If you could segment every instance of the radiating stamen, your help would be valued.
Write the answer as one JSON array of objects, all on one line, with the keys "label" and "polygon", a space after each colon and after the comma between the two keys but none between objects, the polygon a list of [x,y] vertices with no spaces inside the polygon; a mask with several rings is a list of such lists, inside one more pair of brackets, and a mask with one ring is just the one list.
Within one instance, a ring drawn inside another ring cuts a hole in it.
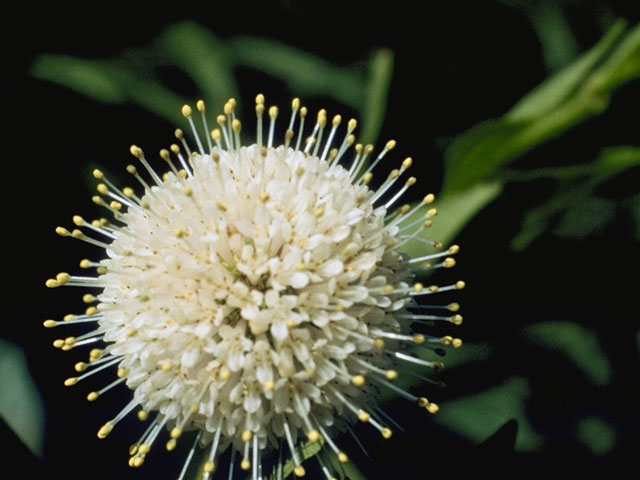
[{"label": "radiating stamen", "polygon": [[100,396],[113,388],[118,385],[126,381],[126,377],[122,377],[115,380],[106,386],[99,390],[90,392],[87,396],[87,401],[94,401]]},{"label": "radiating stamen", "polygon": [[444,257],[442,256],[454,255],[459,252],[460,249],[458,245],[452,245],[446,251],[414,258],[410,259],[407,263],[411,264],[416,263],[433,260],[434,259]]},{"label": "radiating stamen", "polygon": [[263,131],[262,121],[265,108],[264,104],[265,98],[263,94],[258,94],[255,100],[256,106],[255,108],[257,120],[257,126],[256,130],[257,134],[256,143],[261,150],[263,143],[262,138],[263,134],[262,129]]},{"label": "radiating stamen", "polygon": [[341,115],[335,115],[332,121],[332,128],[330,132],[329,136],[325,144],[325,148],[324,149],[321,157],[321,161],[325,161],[330,148],[334,138],[336,131],[340,124],[342,120]]},{"label": "radiating stamen", "polygon": [[187,455],[185,462],[178,478],[178,480],[183,480],[190,464],[201,436],[202,434],[201,429],[195,437],[193,444]]},{"label": "radiating stamen", "polygon": [[213,147],[210,136],[208,135],[209,129],[208,124],[205,113],[206,113],[206,108],[205,104],[203,100],[197,100],[196,107],[201,114],[201,117],[208,146],[209,150],[209,154],[212,151]]},{"label": "radiating stamen", "polygon": [[331,167],[335,166],[340,160],[349,147],[355,142],[355,136],[351,134],[357,128],[357,120],[353,119],[350,119],[347,128],[347,132],[339,149],[335,157],[331,163]]},{"label": "radiating stamen", "polygon": [[[188,164],[181,152],[179,146],[176,144],[172,144],[170,147],[171,152],[178,157],[179,160],[182,167],[189,177],[193,176],[191,169]],[[181,177],[180,172],[178,172],[178,176]],[[150,190],[146,188],[147,192]]]},{"label": "radiating stamen", "polygon": [[[396,144],[396,140],[389,140],[385,145],[385,146],[378,156],[359,178],[356,184],[359,184],[363,182],[366,174],[371,172],[378,164],[384,157],[387,153],[395,148]],[[360,161],[363,165],[365,157]]]},{"label": "radiating stamen", "polygon": [[308,111],[306,107],[301,107],[300,112],[300,125],[296,144],[295,151],[299,151],[303,135],[305,119]]},{"label": "radiating stamen", "polygon": [[222,429],[220,426],[216,431],[212,444],[208,458],[203,467],[203,480],[207,480],[215,468],[215,455],[217,451],[221,433]]}]

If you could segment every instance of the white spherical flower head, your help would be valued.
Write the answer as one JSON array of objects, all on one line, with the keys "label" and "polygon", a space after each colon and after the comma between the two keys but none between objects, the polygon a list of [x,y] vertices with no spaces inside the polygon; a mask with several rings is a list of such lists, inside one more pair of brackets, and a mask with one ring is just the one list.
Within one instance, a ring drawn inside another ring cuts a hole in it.
[{"label": "white spherical flower head", "polygon": [[[302,441],[319,442],[342,462],[348,458],[331,438],[351,421],[367,422],[388,439],[392,433],[376,401],[381,389],[389,389],[435,414],[437,405],[392,383],[404,361],[432,368],[442,364],[418,356],[411,347],[461,346],[460,339],[419,334],[421,324],[439,321],[461,324],[457,304],[420,306],[417,299],[439,292],[464,288],[464,283],[425,287],[413,280],[417,270],[453,266],[457,245],[440,252],[441,246],[420,237],[436,213],[431,194],[414,206],[395,204],[416,179],[404,175],[413,161],[407,157],[376,190],[369,189],[373,169],[396,144],[390,140],[371,163],[372,146],[355,145],[356,120],[349,121],[342,141],[335,140],[342,120],[336,115],[328,126],[326,112],[321,109],[308,139],[303,134],[307,111],[295,98],[283,145],[273,146],[277,107],[268,109],[267,138],[263,138],[264,96],[256,98],[257,143],[241,147],[241,123],[234,117],[235,101],[230,99],[205,143],[198,134],[191,107],[183,107],[198,149],[192,152],[181,130],[175,132],[181,145],[159,152],[170,168],[161,179],[137,145],[130,148],[151,179],[146,181],[131,164],[126,168],[144,188],[140,197],[130,186],[119,190],[97,169],[93,174],[100,182],[94,202],[110,210],[114,221],[73,218],[75,225],[95,232],[100,238],[58,226],[57,232],[104,248],[105,258],[97,262],[82,260],[80,267],[98,269],[94,277],[61,273],[46,282],[49,287],[64,285],[96,288],[82,297],[90,305],[84,314],[66,316],[63,321],[46,320],[45,327],[79,323],[96,325],[89,333],[53,342],[64,350],[92,344],[89,362],[75,364],[80,375],[66,380],[68,386],[112,366],[119,378],[87,396],[91,402],[123,382],[133,393],[133,399],[97,432],[103,439],[123,417],[137,408],[139,418],[156,417],[131,450],[130,466],[139,466],[164,429],[170,430],[166,448],[171,451],[183,432],[194,431],[193,448],[181,471],[184,476],[195,448],[205,448],[204,478],[208,478],[224,450],[240,453],[239,467],[255,479],[262,478],[261,458],[286,444],[294,473],[301,477],[305,472],[297,445]],[[399,250],[412,238],[423,241],[437,251],[411,260]],[[320,470],[330,479],[333,474],[319,456]],[[196,105],[208,132],[203,101]]]}]

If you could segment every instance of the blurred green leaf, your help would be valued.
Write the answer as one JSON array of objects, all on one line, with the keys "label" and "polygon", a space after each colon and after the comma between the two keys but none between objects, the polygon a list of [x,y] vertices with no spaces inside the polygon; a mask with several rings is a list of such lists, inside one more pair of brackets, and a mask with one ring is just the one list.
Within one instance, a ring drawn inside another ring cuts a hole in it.
[{"label": "blurred green leaf", "polygon": [[[499,181],[494,183],[479,183],[465,190],[447,194],[437,200],[438,216],[432,220],[434,224],[417,238],[437,240],[445,245],[452,241],[459,232],[468,222],[474,216],[489,203],[495,199],[502,191],[502,185]],[[424,255],[427,245],[419,240],[413,239],[402,246],[400,250],[412,257]],[[426,210],[431,207],[426,205],[399,225],[406,225],[416,220],[424,217]]]},{"label": "blurred green leaf", "polygon": [[539,38],[542,49],[542,54],[547,68],[552,71],[562,67],[569,63],[578,54],[578,47],[565,14],[562,9],[560,4],[554,1],[547,0],[539,2],[529,2],[525,3],[529,18]]},{"label": "blurred green leaf", "polygon": [[357,467],[353,462],[348,462],[342,465],[349,480],[368,480],[365,476]]},{"label": "blurred green leaf", "polygon": [[599,43],[569,66],[543,83],[526,96],[501,118],[479,124],[460,136],[451,144],[446,153],[445,193],[464,189],[493,175],[500,168],[539,144],[561,133],[589,117],[605,110],[613,90],[624,83],[640,76],[640,35],[637,27],[623,36],[626,22],[618,21]]},{"label": "blurred green leaf", "polygon": [[[296,449],[301,461],[311,458],[320,452],[322,448],[321,442],[306,442],[300,444]],[[295,466],[293,459],[289,458],[284,464],[282,470],[283,474],[281,478],[285,479],[293,473]],[[275,480],[278,478],[277,473],[277,467],[274,467],[274,469],[267,479],[271,480]]]},{"label": "blurred green leaf", "polygon": [[542,441],[540,437],[534,432],[527,419],[524,406],[530,391],[529,383],[525,379],[518,377],[511,377],[499,386],[487,391],[448,403],[442,407],[434,417],[435,421],[465,436],[475,442],[480,442],[488,437],[509,420],[516,419],[519,425],[515,448],[521,451],[530,451],[539,447]]},{"label": "blurred green leaf", "polygon": [[634,222],[635,232],[635,238],[640,241],[640,194],[637,194],[628,199],[627,204],[632,217]]},{"label": "blurred green leaf", "polygon": [[355,109],[362,107],[364,76],[350,69],[336,67],[328,62],[309,53],[273,40],[257,37],[247,37],[241,36],[233,39],[230,43],[237,64],[253,68],[267,73],[285,82],[291,90],[297,92],[301,96],[305,95],[314,96],[321,95],[334,98],[340,102]]},{"label": "blurred green leaf", "polygon": [[608,453],[615,446],[616,440],[616,433],[613,427],[599,418],[591,416],[584,419],[578,424],[577,431],[577,438],[588,447],[594,455],[602,455]]},{"label": "blurred green leaf", "polygon": [[217,109],[222,107],[229,98],[237,98],[238,93],[233,71],[233,54],[230,50],[227,43],[218,39],[208,30],[191,21],[186,21],[171,26],[158,38],[158,43],[162,48],[170,62],[179,67],[195,82],[201,96]]},{"label": "blurred green leaf", "polygon": [[44,425],[44,415],[42,402],[38,391],[33,382],[23,353],[19,348],[4,340],[0,339],[0,378],[2,385],[0,392],[0,414],[8,425],[36,457],[42,455]]},{"label": "blurred green leaf", "polygon": [[[561,236],[575,238],[584,238],[603,226],[615,216],[615,203],[592,195],[597,186],[630,168],[640,166],[640,147],[626,147],[606,148],[595,162],[585,166],[567,167],[543,170],[544,174],[551,174],[556,178],[569,179],[573,176],[586,177],[578,181],[562,181],[556,192],[545,202],[527,212],[524,216],[521,231],[512,239],[512,248],[517,251],[524,249],[532,242],[551,228],[552,221],[559,216],[559,222],[555,227],[554,232]],[[535,170],[524,175],[523,180],[538,178],[539,173]]]},{"label": "blurred green leaf", "polygon": [[389,88],[391,81],[393,71],[394,55],[392,51],[388,49],[380,49],[372,55],[369,65],[369,74],[366,91],[364,98],[364,103],[361,110],[361,117],[363,125],[361,138],[359,141],[364,144],[375,143],[383,123],[386,112]]},{"label": "blurred green leaf", "polygon": [[527,340],[537,345],[559,351],[567,356],[578,367],[597,385],[602,386],[608,383],[611,377],[611,365],[600,345],[597,335],[593,331],[575,323],[564,321],[552,321],[538,323],[526,328],[522,333]]},{"label": "blurred green leaf", "polygon": [[625,21],[618,21],[597,44],[573,63],[547,79],[522,98],[506,115],[509,120],[514,121],[530,120],[542,116],[555,108],[575,92],[597,64],[613,46],[623,33],[625,28]]},{"label": "blurred green leaf", "polygon": [[146,80],[116,62],[108,61],[94,61],[59,55],[46,54],[38,57],[32,66],[32,74],[37,78],[59,84],[101,102],[120,104],[127,101],[138,104],[162,118],[175,122],[184,120],[180,114],[180,107],[185,103],[184,99],[178,96],[154,80]]}]

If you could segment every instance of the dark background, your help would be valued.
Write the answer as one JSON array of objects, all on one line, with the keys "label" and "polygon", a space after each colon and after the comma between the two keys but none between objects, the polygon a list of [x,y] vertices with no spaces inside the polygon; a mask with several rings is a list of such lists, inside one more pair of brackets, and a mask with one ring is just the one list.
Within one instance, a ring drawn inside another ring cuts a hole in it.
[{"label": "dark background", "polygon": [[[16,18],[19,34],[7,39],[15,60],[4,95],[6,108],[4,179],[8,189],[4,204],[8,291],[0,335],[23,348],[45,405],[46,433],[43,459],[30,457],[4,428],[2,456],[21,469],[45,474],[50,478],[177,478],[187,440],[171,455],[156,447],[141,471],[126,467],[128,445],[137,439],[139,427],[134,420],[125,421],[105,440],[99,441],[94,434],[128,396],[124,390],[87,405],[84,389],[66,389],[62,384],[84,352],[63,353],[49,346],[56,335],[40,326],[44,318],[57,318],[82,306],[76,291],[45,289],[44,280],[59,271],[72,270],[80,258],[97,254],[95,250],[54,235],[55,225],[70,224],[71,215],[92,213],[87,172],[97,164],[115,171],[129,163],[128,146],[134,142],[153,152],[167,143],[174,127],[137,107],[102,105],[58,86],[31,78],[28,68],[39,53],[58,53],[96,59],[116,56],[125,49],[149,44],[166,26],[182,19],[193,19],[223,39],[246,33],[273,38],[309,51],[341,66],[365,60],[374,47],[388,47],[395,52],[395,69],[381,139],[397,138],[399,154],[420,159],[420,179],[429,191],[438,191],[443,173],[442,149],[448,140],[481,120],[497,117],[547,76],[537,37],[522,9],[492,1],[429,6],[426,13],[399,1],[376,8],[373,4],[272,2],[261,4],[211,5],[193,10],[158,7],[139,13],[102,4],[64,11],[57,7],[26,9]],[[484,390],[513,375],[528,377],[533,389],[525,404],[528,418],[545,443],[538,451],[522,453],[513,450],[517,423],[508,423],[482,444],[474,444],[453,431],[435,424],[427,414],[395,401],[388,409],[407,429],[384,444],[372,435],[364,435],[373,460],[360,458],[354,445],[350,454],[368,478],[418,479],[434,475],[458,477],[506,471],[519,477],[612,473],[630,463],[638,445],[638,315],[637,290],[638,240],[633,238],[631,218],[621,217],[594,237],[579,241],[545,235],[522,253],[512,253],[508,244],[520,227],[523,212],[535,205],[533,199],[550,194],[552,185],[541,182],[512,186],[466,227],[457,240],[463,247],[455,273],[469,285],[461,296],[466,322],[457,332],[468,343],[487,343],[496,347],[491,359],[442,375],[449,388],[432,394],[445,409],[447,402]],[[520,165],[564,165],[592,159],[602,147],[638,143],[638,83],[616,93],[607,112],[521,158]],[[595,330],[615,372],[607,387],[596,387],[554,353],[547,353],[517,341],[520,330],[539,320],[571,320]],[[581,51],[601,38],[603,18],[611,13],[637,23],[639,11],[626,1],[601,2],[577,1],[564,4]],[[607,454],[595,455],[574,437],[579,417],[595,413],[616,427],[616,444]],[[279,99],[293,96],[297,92],[283,92],[280,84],[253,71],[237,72],[246,105],[258,91]],[[622,198],[638,191],[638,169],[630,176],[615,178],[604,187],[607,196]],[[195,100],[199,95],[188,82],[176,77],[175,85]]]}]

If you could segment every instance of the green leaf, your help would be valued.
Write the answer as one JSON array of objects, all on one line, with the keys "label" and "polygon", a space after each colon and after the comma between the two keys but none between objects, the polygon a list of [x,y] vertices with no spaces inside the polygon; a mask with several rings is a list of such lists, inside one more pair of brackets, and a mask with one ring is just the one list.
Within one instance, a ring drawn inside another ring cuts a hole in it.
[{"label": "green leaf", "polygon": [[62,55],[42,55],[37,58],[31,68],[31,72],[34,77],[61,85],[101,102],[118,104],[124,102],[126,95],[114,74],[114,67],[101,61],[90,61]]},{"label": "green leaf", "polygon": [[565,321],[540,322],[526,328],[522,333],[527,340],[537,345],[559,351],[564,354],[592,380],[595,385],[602,386],[606,385],[611,377],[611,366],[599,343],[597,335],[592,330],[575,323]]},{"label": "green leaf", "polygon": [[614,89],[640,75],[640,35],[637,28],[621,39],[625,24],[620,20],[594,48],[527,95],[509,112],[500,119],[487,121],[474,127],[456,139],[450,146],[445,155],[446,165],[444,192],[461,190],[493,176],[504,166],[531,149],[607,108],[610,95]]},{"label": "green leaf", "polygon": [[601,419],[597,417],[592,416],[584,419],[578,424],[577,431],[577,438],[595,455],[601,455],[609,453],[614,448],[616,441],[616,431],[612,426]]},{"label": "green leaf", "polygon": [[508,379],[503,384],[484,392],[445,404],[434,417],[434,421],[448,427],[475,442],[480,442],[492,434],[508,420],[516,419],[519,425],[515,448],[520,451],[533,451],[543,443],[541,437],[535,433],[527,418],[524,403],[530,392],[529,382],[520,377],[513,377]]},{"label": "green leaf", "polygon": [[626,22],[619,20],[614,25],[596,45],[574,62],[539,85],[519,101],[506,115],[509,120],[514,121],[530,120],[546,114],[555,108],[573,94],[597,64],[602,59],[624,32]]},{"label": "green leaf", "polygon": [[521,230],[512,240],[512,249],[520,251],[528,246],[536,239],[550,229],[553,221],[559,216],[559,222],[555,227],[555,233],[561,236],[575,238],[584,238],[603,226],[615,217],[615,204],[610,201],[595,197],[592,192],[602,183],[630,168],[640,166],[640,148],[627,146],[604,149],[597,160],[588,165],[534,171],[524,175],[523,180],[539,178],[543,174],[550,174],[554,178],[585,177],[578,181],[561,183],[556,192],[548,200],[525,213]]},{"label": "green leaf", "polygon": [[556,70],[568,64],[578,54],[578,47],[574,36],[571,30],[570,25],[560,5],[556,2],[547,0],[548,1],[525,3],[526,9],[530,20],[539,38],[542,49],[542,54],[546,65],[549,70]]},{"label": "green leaf", "polygon": [[[437,201],[438,215],[433,220],[433,225],[418,237],[438,241],[445,245],[452,241],[462,228],[482,209],[499,195],[502,190],[502,184],[498,182],[491,183],[479,183],[465,190],[444,195]],[[426,244],[414,239],[402,246],[401,251],[413,257],[424,255]],[[403,226],[424,217],[426,210],[431,207],[426,205],[399,225]]]},{"label": "green leaf", "polygon": [[[314,456],[320,452],[322,448],[321,442],[305,442],[297,446],[297,452],[302,461],[306,460]],[[282,478],[285,479],[293,473],[295,466],[293,459],[289,458],[284,464],[282,468],[283,473]],[[268,478],[271,480],[275,480],[278,478],[277,473],[277,465]]]},{"label": "green leaf", "polygon": [[2,388],[0,388],[0,414],[8,425],[31,451],[35,455],[39,457],[42,453],[44,428],[44,415],[42,401],[29,372],[23,352],[19,348],[4,340],[0,339],[0,379],[2,379]]},{"label": "green leaf", "polygon": [[238,92],[233,72],[233,54],[230,50],[227,43],[218,39],[208,30],[191,21],[186,21],[171,26],[158,38],[157,43],[164,51],[170,62],[179,67],[195,82],[201,96],[217,109],[221,108],[228,99],[238,97]]},{"label": "green leaf", "polygon": [[336,67],[328,62],[309,53],[273,40],[256,37],[236,37],[231,42],[231,47],[237,63],[269,74],[285,82],[291,90],[303,95],[316,96],[320,95],[332,98],[354,109],[358,109],[362,106],[364,77],[350,69]]},{"label": "green leaf", "polygon": [[369,73],[366,91],[364,98],[364,104],[361,111],[361,117],[363,125],[361,138],[359,141],[364,144],[374,144],[377,138],[383,123],[386,112],[388,93],[393,71],[394,53],[388,49],[380,49],[372,55],[369,65]]},{"label": "green leaf", "polygon": [[185,103],[183,99],[172,92],[153,79],[148,80],[131,71],[123,64],[121,65],[114,61],[95,61],[59,55],[46,54],[38,57],[32,66],[32,74],[37,78],[55,83],[73,90],[100,102],[118,104],[129,102],[137,104],[159,116],[173,123],[183,120],[180,114],[180,107]]}]

